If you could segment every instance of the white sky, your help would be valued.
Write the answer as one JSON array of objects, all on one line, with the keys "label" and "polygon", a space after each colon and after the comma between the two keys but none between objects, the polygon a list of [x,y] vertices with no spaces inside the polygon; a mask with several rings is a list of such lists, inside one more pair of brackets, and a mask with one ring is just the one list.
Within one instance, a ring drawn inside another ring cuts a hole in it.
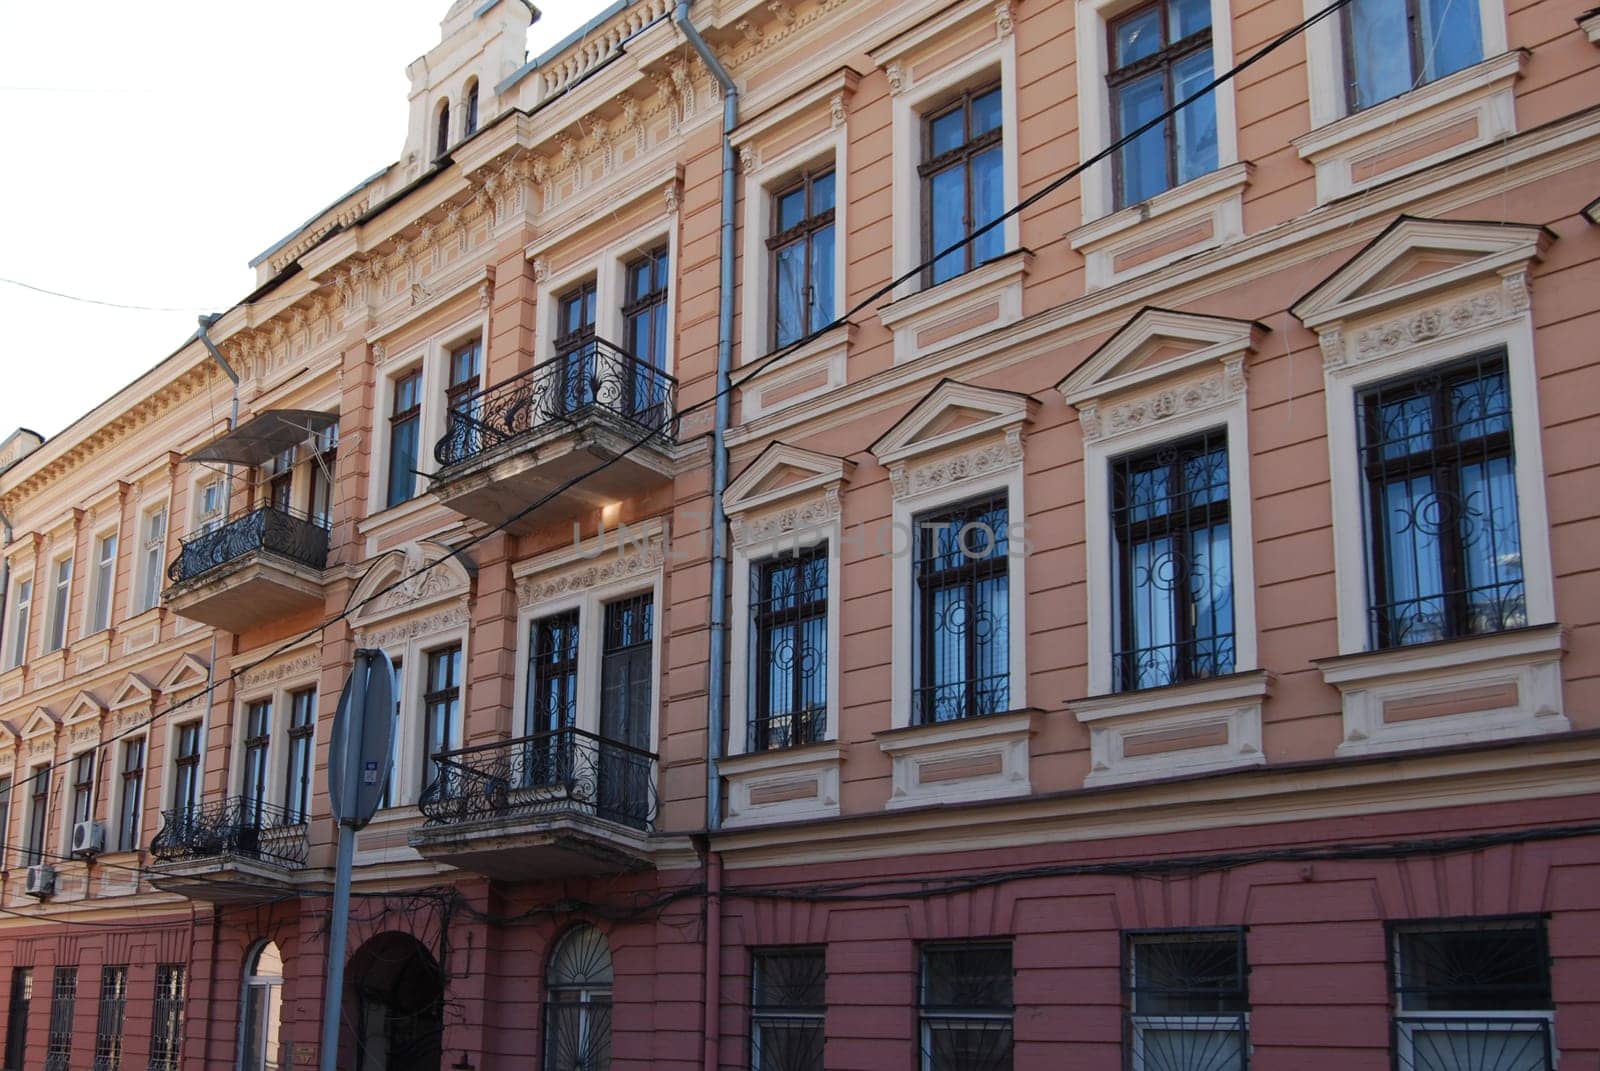
[{"label": "white sky", "polygon": [[[267,5],[228,0],[160,0],[155,5],[89,0],[71,4],[0,0],[0,277],[99,301],[180,309],[175,312],[132,311],[55,298],[0,281],[0,440],[20,425],[51,437],[180,346],[195,331],[197,313],[224,310],[255,288],[248,262],[333,199],[401,155],[408,117],[406,65],[437,43],[448,0],[277,0]],[[604,7],[607,0],[547,0],[530,35],[529,52],[537,55]]]}]

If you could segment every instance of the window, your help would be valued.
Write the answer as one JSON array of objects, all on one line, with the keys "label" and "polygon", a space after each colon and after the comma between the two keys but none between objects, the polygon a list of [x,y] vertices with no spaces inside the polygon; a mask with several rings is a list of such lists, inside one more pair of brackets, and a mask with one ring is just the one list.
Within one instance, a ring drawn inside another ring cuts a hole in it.
[{"label": "window", "polygon": [[73,565],[72,558],[64,558],[55,563],[54,582],[48,620],[48,628],[45,644],[46,653],[57,651],[65,645],[70,604],[70,593]]},{"label": "window", "polygon": [[653,629],[653,595],[648,592],[605,604],[601,669],[600,737],[642,750],[649,749],[651,732]]},{"label": "window", "polygon": [[1480,355],[1464,363],[1376,386],[1358,394],[1358,433],[1366,490],[1368,561],[1371,592],[1370,641],[1375,649],[1499,631],[1527,624],[1514,461],[1511,404],[1503,352]]},{"label": "window", "polygon": [[394,381],[390,423],[390,449],[388,463],[386,505],[392,507],[410,499],[415,491],[421,419],[421,390],[422,372],[418,369],[405,374]]},{"label": "window", "polygon": [[917,641],[917,683],[913,696],[913,714],[917,723],[927,724],[1007,711],[1010,696],[1008,544],[1007,496],[1004,492],[917,517],[913,535]]},{"label": "window", "polygon": [[198,809],[200,798],[200,756],[201,724],[197,720],[177,726],[177,739],[174,761],[174,784],[172,805],[177,814],[189,814]]},{"label": "window", "polygon": [[127,997],[128,967],[124,965],[103,967],[99,998],[93,1071],[120,1071],[122,1061],[124,1020]]},{"label": "window", "polygon": [[[975,230],[999,217],[1003,213],[1002,98],[1000,86],[964,93],[958,100],[924,117],[924,161],[917,172],[923,183],[924,260],[953,245]],[[938,259],[925,273],[925,284],[936,284],[959,275],[1005,252],[1004,228],[998,226]]]},{"label": "window", "polygon": [[241,818],[246,824],[258,826],[264,824],[264,815],[271,735],[272,701],[268,699],[248,703],[246,708],[245,733],[243,744],[243,773],[241,789]]},{"label": "window", "polygon": [[558,391],[557,410],[563,412],[580,408],[593,400],[591,382],[596,376],[591,362],[594,349],[597,290],[596,281],[592,279],[559,296],[557,303],[557,325],[554,345],[556,358],[560,361],[562,379]]},{"label": "window", "polygon": [[439,774],[433,756],[450,749],[454,745],[460,705],[461,646],[453,646],[428,653],[427,691],[424,697],[422,784],[423,791],[429,790]]},{"label": "window", "polygon": [[1434,1071],[1547,1071],[1554,1066],[1551,1033],[1553,1011],[1548,944],[1543,918],[1501,918],[1409,923],[1391,926],[1392,981],[1395,997],[1394,1034],[1398,1068]]},{"label": "window", "polygon": [[659,373],[665,372],[668,346],[667,325],[669,286],[669,260],[667,247],[663,246],[627,264],[625,271],[626,292],[622,310],[625,329],[625,347],[636,363],[633,370],[633,395],[625,411],[631,414],[645,414],[664,390]]},{"label": "window", "polygon": [[27,1039],[28,1018],[30,1013],[33,987],[33,972],[31,968],[17,967],[12,970],[10,995],[8,1007],[8,1023],[5,1052],[5,1068],[20,1071],[24,1067],[28,1052]]},{"label": "window", "polygon": [[750,750],[755,751],[814,743],[824,739],[827,727],[828,547],[825,542],[798,554],[782,554],[752,566],[751,628],[753,636],[750,673],[752,718],[748,736]]},{"label": "window", "polygon": [[394,671],[395,701],[393,730],[391,734],[390,759],[390,768],[379,805],[381,809],[395,806],[398,802],[396,788],[400,759],[401,743],[403,739],[401,728],[405,690],[402,659],[395,656],[391,661]]},{"label": "window", "polygon": [[139,846],[143,799],[144,778],[146,755],[146,738],[142,736],[127,740],[123,750],[122,784],[118,831],[118,850],[126,852],[137,850]]},{"label": "window", "polygon": [[771,255],[772,295],[772,347],[782,347],[826,326],[835,317],[835,171],[831,168],[817,173],[804,172],[793,184],[776,192],[772,198],[771,236],[766,243]]},{"label": "window", "polygon": [[585,1071],[610,1067],[611,1047],[611,991],[613,975],[610,952],[604,935],[593,926],[579,925],[562,936],[552,954],[547,972],[547,997],[545,1021],[545,1071]]},{"label": "window", "polygon": [[[1106,78],[1111,105],[1113,141],[1145,124],[1213,80],[1213,63],[1210,0],[1159,0],[1111,21],[1108,25],[1110,68]],[[1116,207],[1135,204],[1217,168],[1218,160],[1216,101],[1209,93],[1120,149],[1114,158]]]},{"label": "window", "polygon": [[1116,546],[1118,626],[1112,685],[1119,691],[1166,685],[1231,673],[1235,663],[1228,448],[1225,431],[1221,430],[1112,461],[1112,525]]},{"label": "window", "polygon": [[324,529],[331,529],[334,486],[334,476],[336,471],[339,428],[335,423],[317,435],[310,466],[310,478],[311,486],[309,498],[310,517],[313,522]]},{"label": "window", "polygon": [[924,1071],[1003,1071],[1012,1067],[1013,1023],[1013,975],[1010,943],[925,946],[922,950],[920,993],[920,1068]]},{"label": "window", "polygon": [[0,779],[0,871],[6,870],[6,850],[9,846],[9,826],[11,803],[12,779],[9,775]]},{"label": "window", "polygon": [[75,824],[90,821],[93,814],[93,801],[95,785],[95,751],[85,751],[76,756],[73,763],[74,777],[73,776],[71,822]]},{"label": "window", "polygon": [[156,967],[155,987],[152,1011],[150,1055],[147,1071],[179,1071],[186,991],[186,967],[174,964],[161,964]]},{"label": "window", "polygon": [[47,762],[33,768],[26,842],[25,865],[36,865],[43,861],[48,819],[51,767]]},{"label": "window", "polygon": [[479,88],[475,81],[470,84],[465,95],[464,110],[463,137],[470,137],[478,130]]},{"label": "window", "polygon": [[53,975],[49,1028],[44,1064],[45,1071],[70,1071],[72,1028],[75,1009],[77,981],[77,969],[73,967],[55,967]]},{"label": "window", "polygon": [[752,953],[751,1018],[750,1023],[751,1071],[820,1071],[824,1066],[825,1018],[825,957],[823,949],[794,949],[758,950]]},{"label": "window", "polygon": [[314,759],[313,751],[317,693],[314,688],[294,692],[290,697],[291,717],[287,732],[287,759],[285,792],[286,824],[302,824],[308,820]]},{"label": "window", "polygon": [[142,613],[156,606],[159,602],[163,569],[164,546],[167,526],[167,510],[164,505],[145,514],[143,521],[143,541],[141,549],[140,587],[136,604],[136,613]]},{"label": "window", "polygon": [[27,640],[31,611],[33,584],[31,579],[24,579],[17,582],[14,592],[13,603],[13,612],[7,662],[7,668],[15,668],[23,663],[26,656]]},{"label": "window", "polygon": [[1129,1066],[1134,1071],[1242,1071],[1247,1061],[1246,1031],[1248,1006],[1244,933],[1240,930],[1131,934],[1127,947],[1125,984],[1128,998],[1127,1038]]},{"label": "window", "polygon": [[529,682],[526,717],[528,734],[558,731],[575,725],[577,703],[579,614],[575,609],[536,620],[531,624]]},{"label": "window", "polygon": [[449,384],[446,394],[447,410],[452,413],[470,413],[467,403],[473,394],[478,391],[480,382],[480,345],[476,339],[454,349],[450,356]]},{"label": "window", "polygon": [[224,483],[220,480],[210,480],[201,489],[199,515],[200,527],[207,531],[213,530],[223,524],[225,507],[224,498]]},{"label": "window", "polygon": [[113,532],[98,539],[97,545],[93,600],[88,631],[93,632],[105,631],[110,626],[113,607],[118,536]]},{"label": "window", "polygon": [[439,107],[436,129],[436,138],[434,156],[436,160],[446,155],[448,151],[450,139],[450,110],[448,101],[442,101]]},{"label": "window", "polygon": [[1361,110],[1477,63],[1484,57],[1479,4],[1449,0],[1354,0],[1341,13],[1345,43],[1346,104],[1351,112]]},{"label": "window", "polygon": [[242,1020],[240,1034],[240,1071],[277,1071],[290,1066],[281,1027],[283,964],[280,952],[275,943],[268,941],[258,946],[248,960],[242,996]]}]

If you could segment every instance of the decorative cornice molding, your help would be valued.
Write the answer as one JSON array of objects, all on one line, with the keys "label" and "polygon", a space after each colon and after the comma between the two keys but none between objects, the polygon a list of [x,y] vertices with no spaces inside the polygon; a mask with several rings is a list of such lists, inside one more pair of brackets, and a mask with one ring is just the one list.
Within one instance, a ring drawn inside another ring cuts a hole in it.
[{"label": "decorative cornice molding", "polygon": [[1509,273],[1499,289],[1476,293],[1447,302],[1425,306],[1355,331],[1347,339],[1339,323],[1318,332],[1325,368],[1331,370],[1385,357],[1421,343],[1451,337],[1524,315],[1531,306],[1527,272]]},{"label": "decorative cornice molding", "polygon": [[1005,429],[1003,438],[914,467],[895,465],[890,468],[892,494],[895,499],[902,499],[954,484],[1008,470],[1023,463],[1024,439],[1020,425]]},{"label": "decorative cornice molding", "polygon": [[1098,405],[1087,406],[1079,414],[1086,442],[1107,439],[1190,413],[1215,408],[1236,398],[1245,391],[1245,374],[1242,355],[1224,362],[1224,370],[1120,402],[1110,407],[1102,414]]},{"label": "decorative cornice molding", "polygon": [[430,614],[415,617],[379,628],[355,631],[355,641],[357,646],[365,648],[388,648],[419,636],[434,635],[468,623],[469,615],[466,605],[462,603]]},{"label": "decorative cornice molding", "polygon": [[308,674],[317,670],[321,667],[322,653],[320,647],[302,652],[291,658],[268,665],[256,668],[242,675],[240,681],[241,688],[249,689]]},{"label": "decorative cornice molding", "polygon": [[742,547],[775,539],[791,534],[819,528],[838,520],[843,515],[839,484],[835,483],[825,488],[822,494],[791,506],[755,516],[734,515],[729,518],[732,539],[736,546]]},{"label": "decorative cornice molding", "polygon": [[625,554],[620,553],[608,560],[550,575],[523,577],[516,584],[518,605],[522,608],[532,607],[541,602],[571,594],[630,577],[644,575],[659,569],[665,560],[664,546],[659,542],[653,542],[648,546]]}]

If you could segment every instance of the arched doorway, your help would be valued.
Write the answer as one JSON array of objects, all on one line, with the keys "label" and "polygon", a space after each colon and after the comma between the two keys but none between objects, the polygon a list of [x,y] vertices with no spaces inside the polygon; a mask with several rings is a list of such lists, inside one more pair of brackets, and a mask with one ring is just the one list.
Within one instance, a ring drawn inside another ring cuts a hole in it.
[{"label": "arched doorway", "polygon": [[351,1014],[347,1021],[355,1026],[354,1071],[440,1071],[443,1022],[443,975],[430,951],[413,936],[391,931],[371,938],[356,951],[347,967],[346,1008]]},{"label": "arched doorway", "polygon": [[285,1064],[281,1028],[283,973],[283,959],[276,943],[269,940],[258,942],[247,956],[243,981],[239,1065],[240,1071],[277,1071]]}]

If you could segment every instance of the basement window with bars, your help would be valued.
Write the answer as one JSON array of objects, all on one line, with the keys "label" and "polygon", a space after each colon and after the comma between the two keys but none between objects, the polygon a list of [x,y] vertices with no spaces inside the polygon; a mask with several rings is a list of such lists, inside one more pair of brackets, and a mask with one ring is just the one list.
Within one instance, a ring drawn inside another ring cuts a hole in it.
[{"label": "basement window with bars", "polygon": [[1013,974],[1010,942],[981,942],[977,943],[928,945],[922,948],[920,996],[920,1071],[1010,1071],[1013,1065]]},{"label": "basement window with bars", "polygon": [[1130,1071],[1241,1071],[1248,1066],[1248,1017],[1247,966],[1244,931],[1237,929],[1132,933],[1127,938],[1124,980],[1127,1004],[1125,1057]]},{"label": "basement window with bars", "polygon": [[53,975],[48,1036],[43,1071],[69,1071],[71,1060],[72,1030],[76,999],[77,983],[77,969],[73,967],[56,967]]},{"label": "basement window with bars", "polygon": [[748,737],[752,752],[816,743],[825,738],[827,727],[828,544],[824,543],[796,554],[781,554],[751,566],[751,662],[752,714]]},{"label": "basement window with bars", "polygon": [[755,950],[752,954],[752,981],[750,1034],[752,1071],[820,1071],[824,1068],[825,1016],[825,950],[818,948]]},{"label": "basement window with bars", "polygon": [[174,964],[162,964],[157,967],[152,1012],[151,1038],[148,1071],[179,1071],[186,990],[186,967]]},{"label": "basement window with bars", "polygon": [[1003,492],[919,516],[915,522],[913,571],[916,599],[916,687],[913,697],[913,714],[918,724],[932,724],[1007,711],[1010,703],[1008,498]]},{"label": "basement window with bars", "polygon": [[103,967],[99,998],[93,1071],[120,1071],[122,1062],[124,1025],[127,996],[128,969],[126,965]]},{"label": "basement window with bars", "polygon": [[1545,920],[1539,917],[1503,917],[1401,923],[1390,926],[1391,980],[1395,996],[1393,1030],[1395,1066],[1401,1071],[1550,1071],[1554,1066],[1553,1019],[1550,961]]},{"label": "basement window with bars", "polygon": [[1504,352],[1494,350],[1461,362],[1369,388],[1357,396],[1360,458],[1365,478],[1370,601],[1370,641],[1378,649],[1491,633],[1527,624],[1516,482],[1510,390]]}]

